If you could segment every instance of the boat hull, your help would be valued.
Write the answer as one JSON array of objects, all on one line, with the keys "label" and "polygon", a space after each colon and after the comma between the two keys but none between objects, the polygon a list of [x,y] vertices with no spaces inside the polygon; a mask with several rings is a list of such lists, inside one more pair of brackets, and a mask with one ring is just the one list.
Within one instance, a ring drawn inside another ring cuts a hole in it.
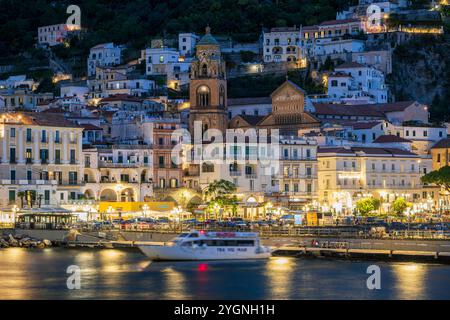
[{"label": "boat hull", "polygon": [[210,247],[202,248],[204,247],[190,248],[175,246],[158,246],[139,246],[139,249],[149,258],[154,261],[196,261],[200,260],[204,261],[209,260],[243,260],[262,259],[266,259],[270,257],[271,253],[269,249],[259,250],[254,247],[242,248]]}]

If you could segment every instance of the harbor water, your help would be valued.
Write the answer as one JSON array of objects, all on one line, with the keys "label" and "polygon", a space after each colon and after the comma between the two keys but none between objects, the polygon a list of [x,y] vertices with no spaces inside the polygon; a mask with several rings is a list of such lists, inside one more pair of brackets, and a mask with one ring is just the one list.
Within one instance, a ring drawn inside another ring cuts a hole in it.
[{"label": "harbor water", "polygon": [[[42,250],[17,248],[0,249],[0,298],[5,299],[193,299],[364,299],[450,299],[450,265],[410,263],[363,262],[317,259],[306,259],[275,257],[268,260],[255,261],[179,262],[150,262],[141,252],[133,251],[51,248]],[[381,290],[371,290],[367,289],[367,267],[375,264],[381,268]],[[77,290],[68,290],[67,280],[71,275],[66,272],[69,266],[79,266],[81,288]]]}]

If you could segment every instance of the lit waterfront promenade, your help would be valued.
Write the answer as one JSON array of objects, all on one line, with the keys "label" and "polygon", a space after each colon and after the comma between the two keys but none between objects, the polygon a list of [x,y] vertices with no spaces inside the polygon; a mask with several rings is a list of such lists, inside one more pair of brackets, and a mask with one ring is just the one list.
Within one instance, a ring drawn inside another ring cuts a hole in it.
[{"label": "lit waterfront promenade", "polygon": [[[321,256],[339,258],[388,260],[418,260],[432,262],[450,263],[450,240],[444,239],[401,239],[350,237],[341,236],[337,237],[303,236],[287,236],[270,234],[270,237],[262,231],[261,236],[262,244],[274,248],[274,255],[287,256],[307,256],[316,257]],[[63,244],[68,247],[78,248],[131,249],[136,249],[139,244],[145,243],[159,245],[177,236],[177,232],[154,232],[108,230],[100,232],[88,231],[78,233],[77,238]],[[44,230],[21,230],[16,233],[26,234],[35,238],[49,239],[59,244],[68,231]],[[98,236],[102,232],[102,237]]]}]

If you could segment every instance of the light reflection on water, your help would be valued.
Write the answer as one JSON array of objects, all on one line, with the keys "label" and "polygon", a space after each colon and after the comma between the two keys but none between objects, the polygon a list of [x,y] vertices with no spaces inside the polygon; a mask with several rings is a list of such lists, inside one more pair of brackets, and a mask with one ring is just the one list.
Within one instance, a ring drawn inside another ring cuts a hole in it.
[{"label": "light reflection on water", "polygon": [[[57,248],[41,250],[31,250],[12,248],[0,250],[0,298],[5,299],[211,299],[432,299],[450,299],[450,266],[410,263],[390,263],[356,262],[312,259],[274,258],[262,261],[170,262],[151,262],[138,252],[111,250],[72,250]],[[366,286],[367,267],[372,264],[380,265],[382,272],[382,290],[369,291]],[[67,268],[72,265],[78,265],[81,269],[81,290],[71,291],[66,288]]]},{"label": "light reflection on water", "polygon": [[283,297],[289,297],[289,295],[292,290],[293,281],[292,277],[295,270],[295,260],[292,258],[276,258],[272,258],[268,260],[265,275],[268,280],[268,283],[270,290],[272,296],[267,298],[274,299],[283,299]]},{"label": "light reflection on water", "polygon": [[426,285],[427,269],[425,265],[413,263],[408,263],[410,264],[405,264],[393,266],[393,271],[397,279],[396,284],[399,299],[426,299],[425,290]]}]

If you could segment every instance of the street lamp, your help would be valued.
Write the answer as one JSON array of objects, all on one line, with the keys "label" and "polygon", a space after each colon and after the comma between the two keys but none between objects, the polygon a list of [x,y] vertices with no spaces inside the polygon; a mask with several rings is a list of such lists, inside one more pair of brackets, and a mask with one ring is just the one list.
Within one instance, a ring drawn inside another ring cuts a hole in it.
[{"label": "street lamp", "polygon": [[406,214],[408,220],[407,227],[407,236],[409,236],[410,228],[410,223],[412,212],[411,213],[411,208],[408,207],[406,210],[405,214]]},{"label": "street lamp", "polygon": [[15,224],[17,212],[19,211],[19,207],[18,209],[17,205],[14,205],[12,209],[13,214],[12,215],[12,219],[14,226]]},{"label": "street lamp", "polygon": [[265,207],[266,211],[265,214],[267,218],[267,212],[269,215],[269,220],[272,220],[272,212],[273,204],[270,202],[268,202]]},{"label": "street lamp", "polygon": [[180,207],[182,206],[178,206],[173,209],[171,213],[174,218],[174,229],[176,229],[176,224],[180,222],[180,215],[183,211],[184,210]]},{"label": "street lamp", "polygon": [[143,213],[145,218],[147,218],[148,213],[149,209],[149,207],[146,203],[142,208]]},{"label": "street lamp", "polygon": [[214,206],[214,208],[213,208],[217,219],[220,221],[221,220],[219,216],[220,211],[220,207],[218,203],[215,203]]},{"label": "street lamp", "polygon": [[111,206],[109,206],[107,210],[107,212],[109,216],[110,219],[108,220],[112,221],[112,219],[111,215],[115,212],[114,208]]}]

